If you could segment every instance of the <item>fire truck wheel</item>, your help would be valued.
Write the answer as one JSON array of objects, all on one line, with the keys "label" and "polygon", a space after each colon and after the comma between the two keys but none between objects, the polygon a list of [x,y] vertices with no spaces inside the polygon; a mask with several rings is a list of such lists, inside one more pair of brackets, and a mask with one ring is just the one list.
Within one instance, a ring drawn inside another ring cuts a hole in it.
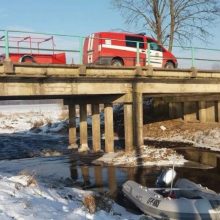
[{"label": "fire truck wheel", "polygon": [[165,64],[165,68],[170,69],[174,69],[175,67],[173,62],[169,61]]},{"label": "fire truck wheel", "polygon": [[20,58],[20,62],[33,63],[35,62],[33,57],[28,55],[26,55]]},{"label": "fire truck wheel", "polygon": [[111,63],[112,66],[117,66],[118,67],[123,66],[123,61],[119,59],[113,59]]}]

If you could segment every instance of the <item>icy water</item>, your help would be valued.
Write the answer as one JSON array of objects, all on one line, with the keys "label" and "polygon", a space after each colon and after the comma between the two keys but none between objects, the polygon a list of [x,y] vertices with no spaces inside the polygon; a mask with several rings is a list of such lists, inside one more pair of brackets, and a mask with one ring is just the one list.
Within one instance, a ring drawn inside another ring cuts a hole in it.
[{"label": "icy water", "polygon": [[[66,136],[41,135],[37,134],[32,135],[12,134],[0,135],[1,140],[0,145],[0,170],[14,175],[24,171],[34,174],[36,178],[47,183],[52,187],[66,186],[92,190],[101,192],[108,195],[120,204],[128,208],[128,203],[121,193],[121,187],[124,182],[129,179],[135,180],[143,185],[153,187],[157,177],[163,168],[163,167],[128,168],[95,166],[91,164],[92,159],[85,155],[73,155],[67,150],[68,141]],[[185,167],[175,167],[179,177],[187,178],[195,182],[207,187],[220,193],[220,172],[215,168],[196,163],[192,162]],[[191,159],[195,158],[195,149],[192,153],[184,151],[185,155]],[[205,158],[209,158],[208,152],[204,152],[199,154],[201,159],[203,154]],[[137,213],[138,210],[131,205],[130,209]]]}]

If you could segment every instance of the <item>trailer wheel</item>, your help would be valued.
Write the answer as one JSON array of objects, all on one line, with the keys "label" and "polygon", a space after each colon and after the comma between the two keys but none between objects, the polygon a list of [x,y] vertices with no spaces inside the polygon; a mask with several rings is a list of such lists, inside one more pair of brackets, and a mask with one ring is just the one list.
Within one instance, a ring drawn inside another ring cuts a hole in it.
[{"label": "trailer wheel", "polygon": [[35,63],[35,61],[33,57],[29,55],[25,55],[21,57],[19,61],[20,62],[31,63]]},{"label": "trailer wheel", "polygon": [[112,67],[113,66],[119,67],[124,65],[123,60],[118,58],[114,58],[111,63]]},{"label": "trailer wheel", "polygon": [[169,61],[165,64],[165,68],[168,69],[174,69],[175,67],[174,63],[170,61]]}]

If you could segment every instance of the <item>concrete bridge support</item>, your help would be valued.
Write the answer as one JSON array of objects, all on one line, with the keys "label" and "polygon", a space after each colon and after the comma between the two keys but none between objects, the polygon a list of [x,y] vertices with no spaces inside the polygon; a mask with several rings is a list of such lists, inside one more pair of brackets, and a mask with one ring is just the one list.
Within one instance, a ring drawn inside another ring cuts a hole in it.
[{"label": "concrete bridge support", "polygon": [[88,145],[88,140],[87,123],[87,105],[85,104],[80,104],[80,146],[79,151],[85,151],[89,150]]},{"label": "concrete bridge support", "polygon": [[96,153],[97,152],[101,150],[101,134],[100,123],[100,119],[99,104],[92,104],[92,137],[93,149]]},{"label": "concrete bridge support", "polygon": [[76,114],[76,109],[75,105],[68,105],[69,113],[69,144],[68,149],[74,149],[78,148],[77,142],[75,141],[77,141],[76,130],[76,122],[75,118]]},{"label": "concrete bridge support", "polygon": [[183,107],[184,105],[184,121],[197,121],[197,113],[198,111],[197,102],[184,102]]},{"label": "concrete bridge support", "polygon": [[132,103],[125,103],[124,106],[124,124],[125,136],[125,151],[128,152],[133,150],[133,140],[134,142],[133,135],[133,110],[132,112],[133,107]]},{"label": "concrete bridge support", "polygon": [[200,122],[204,122],[202,123],[209,122],[217,122],[218,120],[218,105],[215,105],[219,102],[209,101],[200,101],[198,102],[199,104],[199,118]]},{"label": "concrete bridge support", "polygon": [[172,119],[182,119],[183,117],[183,103],[181,102],[170,102],[169,105],[169,117]]},{"label": "concrete bridge support", "polygon": [[143,133],[143,94],[139,92],[134,92],[133,95],[133,120],[134,140],[134,147],[139,147],[143,145],[144,144]]},{"label": "concrete bridge support", "polygon": [[204,122],[202,123],[206,122],[206,102],[204,101],[199,101],[198,103],[199,117],[200,122]]},{"label": "concrete bridge support", "polygon": [[216,121],[219,122],[220,122],[220,101],[216,101],[215,105],[216,113]]},{"label": "concrete bridge support", "polygon": [[114,134],[113,117],[113,105],[111,104],[105,104],[104,106],[104,110],[105,126],[105,152],[109,153],[110,152],[114,152]]},{"label": "concrete bridge support", "polygon": [[215,108],[215,102],[213,101],[207,101],[206,104],[206,122],[214,122],[216,121]]},{"label": "concrete bridge support", "polygon": [[198,121],[205,123],[220,122],[220,101],[208,101],[202,100],[200,101],[195,101],[169,102],[169,117],[172,119],[176,118],[174,119],[183,118],[185,122],[186,121],[187,121],[191,122],[200,120]]}]

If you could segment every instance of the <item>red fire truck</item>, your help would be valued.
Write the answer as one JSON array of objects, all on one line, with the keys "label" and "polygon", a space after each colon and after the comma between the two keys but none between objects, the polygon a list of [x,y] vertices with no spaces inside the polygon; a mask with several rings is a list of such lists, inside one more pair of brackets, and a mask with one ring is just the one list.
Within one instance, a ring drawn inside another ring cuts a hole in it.
[{"label": "red fire truck", "polygon": [[[139,56],[139,65],[144,66],[150,64],[154,67],[173,68],[177,68],[178,63],[176,57],[170,52],[161,45],[153,38],[149,37],[142,33],[138,34],[125,33],[117,32],[99,32],[92,34],[85,39],[83,51],[83,64],[99,64],[103,65],[124,66],[133,66],[137,65],[137,56]],[[139,42],[139,51],[137,48],[137,42]],[[148,50],[148,45],[150,45],[150,50]],[[148,61],[148,56],[150,58]]]},{"label": "red fire truck", "polygon": [[[55,46],[53,37],[45,38],[36,37],[32,37],[28,36],[29,37],[10,37],[9,40],[9,44],[10,50],[9,57],[12,62],[22,62],[50,64],[65,64],[66,62],[66,54],[64,53],[55,53],[54,44]],[[49,49],[52,52],[48,54],[48,49],[47,49],[40,48],[41,44],[47,42],[51,43],[53,49]],[[0,61],[1,61],[5,59],[5,55],[3,54],[1,55],[0,56]],[[0,42],[4,42],[4,36],[0,38]],[[45,53],[41,52],[45,50]]]}]

